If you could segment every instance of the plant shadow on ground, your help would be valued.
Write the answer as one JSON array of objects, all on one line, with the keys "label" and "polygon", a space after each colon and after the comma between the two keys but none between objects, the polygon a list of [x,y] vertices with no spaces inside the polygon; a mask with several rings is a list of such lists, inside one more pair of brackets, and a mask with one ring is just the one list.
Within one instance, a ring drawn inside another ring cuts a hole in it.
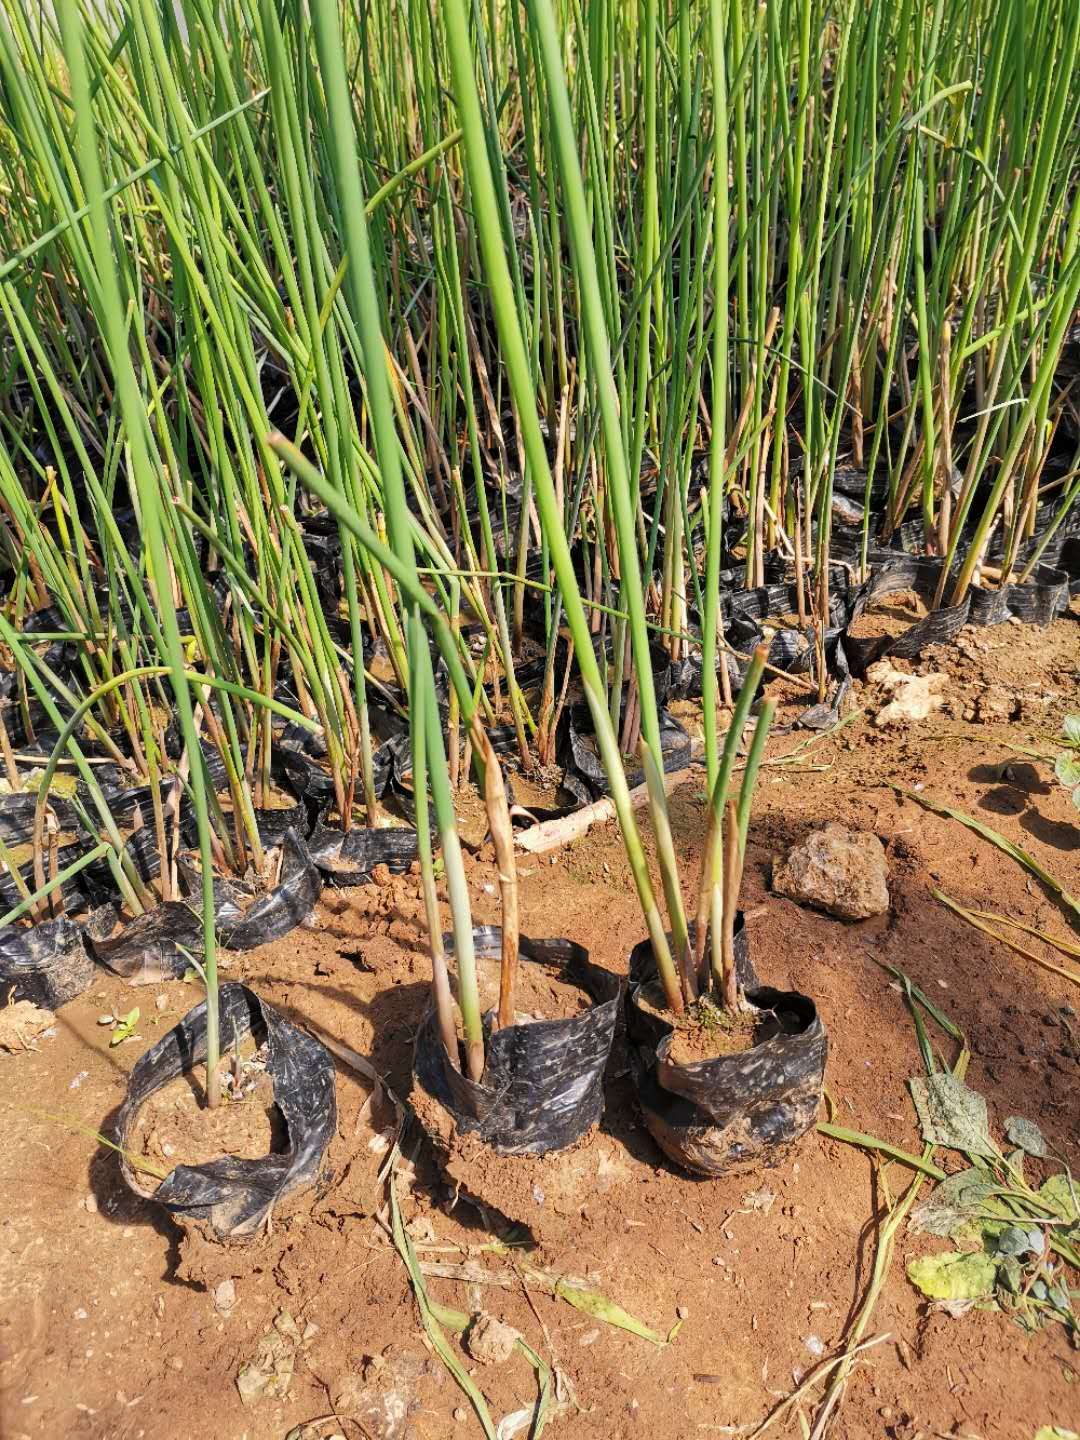
[{"label": "plant shadow on ground", "polygon": [[[1076,1151],[1069,1102],[1070,1087],[1080,1078],[1080,1060],[1069,1003],[1057,1004],[1038,986],[1039,969],[965,923],[932,898],[919,842],[895,841],[889,849],[891,905],[889,916],[847,923],[770,894],[771,858],[836,815],[809,814],[796,818],[772,812],[752,824],[742,902],[751,919],[752,957],[764,983],[788,983],[814,997],[830,1031],[830,1062],[825,1081],[837,1105],[836,1123],[878,1135],[917,1153],[920,1141],[896,1136],[896,1121],[901,1120],[909,1138],[915,1134],[915,1117],[905,1081],[923,1072],[914,1027],[895,979],[875,961],[901,970],[966,1033],[972,1054],[969,1082],[989,1102],[998,1138],[1005,1116],[1022,1113],[1038,1120],[1065,1156]],[[946,882],[955,898],[976,908],[992,903],[977,891],[989,872],[999,883],[994,907],[1017,908],[1037,887],[1024,870],[972,836],[972,848],[989,869],[974,875],[975,894],[952,872]],[[1028,810],[1018,822],[1046,844],[1057,844],[1064,822],[1049,822]],[[884,1062],[891,1073],[885,1093],[878,1080],[864,1105],[855,1057],[877,1070]],[[929,1028],[936,1053],[948,1063],[957,1047],[931,1024]],[[1049,927],[1068,936],[1069,927],[1053,895],[1038,888],[1056,917]],[[1030,765],[1021,778],[1037,793],[1053,791]],[[999,778],[994,767],[978,767],[981,782]],[[877,1208],[878,1165],[868,1157]],[[856,1001],[860,1010],[857,1025],[844,1024]],[[1080,842],[1076,829],[1064,839],[1072,849]],[[886,1123],[869,1118],[885,1109]],[[855,1305],[863,1279],[856,1274]],[[834,1141],[817,1142],[835,1153]],[[880,823],[861,828],[886,830]]]},{"label": "plant shadow on ground", "polygon": [[[976,931],[931,899],[919,841],[895,842],[890,849],[893,906],[889,916],[866,922],[845,923],[769,894],[770,857],[830,816],[766,814],[752,826],[743,904],[750,918],[753,959],[764,982],[790,984],[814,997],[830,1030],[831,1053],[826,1082],[837,1106],[836,1121],[918,1152],[920,1146],[906,1082],[922,1070],[914,1028],[895,981],[874,959],[899,967],[966,1032],[972,1048],[970,1083],[989,1101],[996,1135],[1006,1114],[1024,1114],[1038,1122],[1055,1145],[1067,1148],[1072,1138],[1067,1085],[1080,1077],[1079,1056],[1031,965]],[[647,1224],[657,1205],[694,1223],[683,1248],[707,1274],[719,1227],[742,1212],[745,1192],[766,1187],[789,1194],[792,1160],[799,1162],[799,1208],[832,1210],[839,1175],[855,1197],[847,1233],[807,1233],[804,1286],[838,1267],[836,1320],[841,1332],[861,1304],[871,1272],[878,1225],[888,1210],[880,1168],[868,1155],[811,1133],[781,1168],[706,1181],[687,1175],[665,1159],[641,1122],[621,1036],[617,1036],[599,1134],[616,1145],[630,1169],[626,1183],[589,1199],[589,1219],[574,1244],[557,1252],[571,1269],[579,1247],[612,1283],[616,1237],[650,1236],[649,1229],[624,1231],[625,1219],[638,1216]],[[244,957],[244,979],[295,1024],[313,1025],[362,1052],[400,1096],[410,1087],[412,1039],[429,995],[426,978],[398,980],[389,946],[416,960],[416,975],[425,976],[423,940],[417,929],[368,949],[366,935],[331,916],[328,927],[304,937],[304,951],[287,961],[289,940]],[[115,1155],[100,1153],[91,1166],[91,1183],[102,1213],[114,1224],[149,1224],[170,1242],[165,1280],[190,1288],[178,1275],[180,1230],[160,1208],[129,1194],[120,1177]],[[479,1239],[490,1238],[485,1219],[470,1203],[456,1205],[429,1147],[412,1125],[404,1149],[416,1162],[415,1194]],[[773,1214],[742,1221],[766,1251],[765,1268],[784,1267],[782,1238],[791,1222],[779,1220],[780,1198]],[[907,1285],[898,1253],[891,1272],[893,1303],[902,1295],[912,1317],[904,1332],[912,1343],[936,1322]],[[546,900],[544,913],[564,915],[561,932],[585,929],[587,893]],[[967,884],[954,863],[946,886],[963,904],[988,905],[984,874],[977,869]],[[622,972],[636,935],[631,924],[622,936],[595,946],[594,960]],[[1000,906],[1007,908],[1014,885],[1019,898],[1028,877],[1002,858]],[[677,817],[678,833],[698,843],[700,802],[688,800]],[[905,1190],[911,1173],[892,1166],[887,1177],[893,1197]],[[358,1045],[347,1018],[352,1013],[374,1037],[370,1046]],[[943,1060],[953,1059],[954,1045],[930,1028]],[[314,972],[324,952],[338,961],[324,980]],[[697,854],[685,854],[683,874],[697,876]],[[970,849],[993,856],[988,846],[972,837]],[[403,1268],[391,1283],[407,1286]],[[633,907],[621,896],[619,916]],[[543,875],[545,888],[560,877]]]},{"label": "plant shadow on ground", "polygon": [[[87,1170],[88,1187],[97,1203],[98,1214],[114,1225],[123,1226],[148,1225],[167,1241],[168,1247],[161,1279],[167,1284],[196,1290],[203,1287],[181,1279],[177,1273],[181,1260],[182,1230],[165,1208],[154,1201],[135,1194],[125,1183],[115,1151],[99,1148],[90,1159]],[[100,1121],[99,1129],[101,1134],[111,1139],[115,1134],[121,1106],[117,1105]]]},{"label": "plant shadow on ground", "polygon": [[986,792],[978,801],[978,808],[999,816],[1018,817],[1020,828],[1033,837],[1057,850],[1070,852],[1080,848],[1080,825],[1047,817],[1029,800],[1029,794],[1052,794],[1052,786],[1042,784],[1030,788],[1012,783],[998,785]]}]

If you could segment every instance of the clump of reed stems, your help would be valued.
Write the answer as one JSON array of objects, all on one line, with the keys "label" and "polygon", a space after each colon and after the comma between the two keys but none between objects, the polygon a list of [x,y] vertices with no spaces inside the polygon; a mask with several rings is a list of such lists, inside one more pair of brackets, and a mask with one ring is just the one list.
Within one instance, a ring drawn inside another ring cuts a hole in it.
[{"label": "clump of reed stems", "polygon": [[[926,552],[944,557],[938,603],[1031,574],[1080,499],[1080,430],[1071,360],[1080,290],[1080,194],[1074,138],[1080,113],[1080,11],[1072,0],[1046,0],[1035,20],[1010,0],[936,0],[931,7],[796,0],[678,0],[677,5],[403,3],[376,9],[269,0],[109,0],[30,12],[22,0],[0,0],[0,587],[0,660],[15,676],[0,732],[5,783],[22,787],[37,729],[59,738],[45,790],[61,765],[78,774],[84,854],[68,868],[52,864],[45,797],[34,873],[1,925],[54,914],[62,883],[103,857],[130,914],[176,895],[182,799],[195,819],[202,873],[265,869],[256,813],[271,793],[285,724],[320,737],[341,825],[379,824],[374,753],[379,708],[408,714],[414,751],[422,740],[437,833],[448,835],[463,738],[483,786],[489,767],[473,723],[512,725],[519,763],[552,759],[557,714],[568,693],[586,700],[669,1008],[678,1014],[706,985],[724,990],[724,939],[747,808],[725,814],[745,683],[723,740],[730,694],[720,588],[725,570],[758,585],[777,556],[793,571],[801,626],[813,626],[821,695],[831,559],[865,572],[873,547],[914,521]],[[667,826],[650,645],[701,656],[710,856],[691,927]],[[156,887],[136,874],[98,778],[103,758],[150,794],[142,815],[162,862]],[[625,779],[639,732],[659,851],[659,901]],[[838,536],[836,476],[844,468],[862,473],[861,519]],[[212,1013],[217,982],[212,886],[203,884],[203,961]],[[308,530],[325,518],[337,525],[334,600]],[[432,641],[451,684],[449,759],[435,701]],[[541,684],[523,683],[531,643],[547,658]],[[59,674],[51,645],[74,657]]]}]

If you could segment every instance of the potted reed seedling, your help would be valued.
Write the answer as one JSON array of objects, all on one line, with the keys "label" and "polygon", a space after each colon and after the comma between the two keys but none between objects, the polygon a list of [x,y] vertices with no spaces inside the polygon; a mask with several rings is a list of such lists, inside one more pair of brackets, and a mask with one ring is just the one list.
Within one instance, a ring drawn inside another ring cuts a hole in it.
[{"label": "potted reed seedling", "polygon": [[[500,764],[482,727],[474,720],[471,733],[475,754],[483,760],[483,792],[498,879],[502,925],[474,927],[422,627],[417,622],[410,633],[412,754],[420,864],[432,973],[432,1003],[418,1033],[414,1051],[415,1107],[426,1129],[446,1152],[463,1136],[475,1135],[499,1154],[544,1153],[571,1145],[598,1121],[603,1107],[603,1075],[615,1028],[619,987],[617,977],[591,964],[583,948],[565,939],[532,940],[520,933],[517,877],[510,815]],[[427,792],[429,781],[442,850],[452,927],[443,935],[427,817]],[[455,962],[456,986],[449,983],[448,956]],[[533,986],[533,970],[542,972],[541,984]]]},{"label": "potted reed seedling", "polygon": [[[182,1142],[165,1153],[191,1163],[174,1163],[152,1196],[176,1214],[205,1223],[217,1238],[253,1235],[283,1194],[314,1181],[336,1123],[333,1064],[323,1047],[297,1029],[242,984],[218,985],[216,966],[216,909],[210,822],[190,674],[184,652],[173,586],[176,562],[166,543],[165,472],[153,447],[131,354],[109,224],[84,43],[84,20],[76,7],[62,7],[60,17],[73,99],[76,153],[87,198],[89,244],[99,281],[102,324],[130,458],[131,482],[138,499],[147,576],[158,619],[163,665],[154,668],[168,676],[183,742],[189,757],[200,860],[203,922],[201,963],[192,959],[206,984],[206,999],[135,1063],[117,1123],[117,1139],[127,1182],[141,1194],[148,1194],[128,1157],[148,1154],[155,1142],[151,1109],[171,1082],[192,1100],[186,1073],[205,1060],[204,1104],[194,1103],[189,1119]],[[226,1079],[219,1062],[222,1030],[231,1047],[230,1092],[264,1102],[244,1107],[239,1119],[258,1115],[267,1131],[247,1153],[228,1121],[232,1107],[221,1102]],[[120,1044],[139,1018],[136,1008],[114,1032],[113,1041]],[[272,1111],[282,1118],[286,1133],[275,1140],[269,1132]],[[78,709],[60,739],[72,739]]]},{"label": "potted reed seedling", "polygon": [[[767,646],[759,646],[748,667],[734,709],[708,806],[708,823],[696,917],[684,933],[672,935],[684,1003],[678,1014],[668,1007],[649,940],[637,945],[630,957],[626,1020],[632,1065],[646,1125],[665,1153],[685,1168],[710,1176],[775,1163],[812,1124],[821,1095],[828,1039],[810,998],[761,984],[751,962],[749,940],[739,902],[753,792],[776,705],[769,699],[760,704],[737,798],[729,797],[736,752],[765,665]],[[660,845],[671,843],[658,797],[663,794],[655,766],[646,762]]]}]

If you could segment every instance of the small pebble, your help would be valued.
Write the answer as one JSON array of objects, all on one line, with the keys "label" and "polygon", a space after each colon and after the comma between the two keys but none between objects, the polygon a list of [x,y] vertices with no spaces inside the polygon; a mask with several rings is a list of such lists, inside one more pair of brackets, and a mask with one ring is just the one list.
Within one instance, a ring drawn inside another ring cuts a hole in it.
[{"label": "small pebble", "polygon": [[579,1338],[579,1345],[583,1347],[592,1346],[600,1336],[601,1332],[599,1328],[595,1328],[588,1331]]},{"label": "small pebble", "polygon": [[97,1213],[99,1208],[97,1198],[92,1194],[87,1194],[84,1198],[82,1203],[85,1210],[89,1213]]},{"label": "small pebble", "polygon": [[676,1307],[676,1317],[681,1320],[686,1320],[689,1316],[689,1308],[683,1304]]},{"label": "small pebble", "polygon": [[237,1299],[235,1282],[231,1279],[227,1279],[220,1282],[212,1291],[214,1307],[220,1312],[227,1315],[236,1305]]},{"label": "small pebble", "polygon": [[458,1423],[464,1423],[468,1418],[468,1413],[465,1408],[460,1406],[454,1409],[453,1416],[454,1420]]},{"label": "small pebble", "polygon": [[84,1308],[80,1307],[73,1312],[73,1318],[78,1321],[82,1321],[88,1319],[88,1313]]},{"label": "small pebble", "polygon": [[156,996],[155,1004],[158,1011],[163,1011],[167,1008],[168,1002],[167,994],[161,993]]}]

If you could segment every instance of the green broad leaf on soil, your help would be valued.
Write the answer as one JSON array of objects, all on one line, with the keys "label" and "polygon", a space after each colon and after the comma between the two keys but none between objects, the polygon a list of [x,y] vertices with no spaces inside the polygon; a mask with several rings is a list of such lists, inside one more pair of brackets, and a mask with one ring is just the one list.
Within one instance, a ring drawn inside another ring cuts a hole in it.
[{"label": "green broad leaf on soil", "polygon": [[1080,785],[1080,755],[1069,751],[1063,751],[1057,757],[1055,763],[1055,773],[1061,784],[1071,788]]},{"label": "green broad leaf on soil", "polygon": [[628,1313],[619,1305],[606,1299],[603,1295],[560,1280],[556,1284],[554,1293],[576,1308],[612,1326],[623,1329],[658,1346],[664,1346],[672,1336],[666,1339]]},{"label": "green broad leaf on soil", "polygon": [[1080,1435],[1075,1431],[1052,1425],[1042,1427],[1035,1433],[1034,1440],[1080,1440]]},{"label": "green broad leaf on soil", "polygon": [[947,1147],[973,1155],[994,1156],[998,1153],[990,1137],[985,1099],[948,1072],[941,1072],[925,1078],[916,1077],[908,1081],[926,1142]]},{"label": "green broad leaf on soil", "polygon": [[1072,804],[1080,811],[1080,784],[1072,791]]},{"label": "green broad leaf on soil", "polygon": [[1068,1222],[1080,1221],[1080,1190],[1067,1174],[1063,1172],[1050,1177],[1037,1191],[1038,1198],[1045,1204],[1061,1219]]},{"label": "green broad leaf on soil", "polygon": [[909,1263],[907,1269],[908,1278],[926,1297],[937,1300],[975,1300],[988,1299],[993,1295],[998,1269],[997,1261],[984,1253],[954,1251],[922,1257]]},{"label": "green broad leaf on soil", "polygon": [[134,1030],[140,1018],[140,1007],[134,1007],[127,1015],[121,1018],[111,1033],[109,1044],[110,1048],[117,1046],[133,1036]]},{"label": "green broad leaf on soil", "polygon": [[1062,732],[1066,741],[1075,746],[1080,746],[1080,714],[1072,714],[1066,716],[1063,722]]},{"label": "green broad leaf on soil", "polygon": [[1006,1154],[1005,1158],[1008,1166],[1022,1177],[1024,1172],[1024,1163],[1026,1158],[1025,1151],[1021,1148],[1016,1148]]},{"label": "green broad leaf on soil", "polygon": [[944,1238],[953,1237],[970,1226],[971,1222],[984,1216],[995,1194],[995,1186],[979,1171],[968,1169],[949,1176],[935,1187],[926,1200],[912,1211],[909,1221],[909,1228],[916,1233],[925,1233]]},{"label": "green broad leaf on soil", "polygon": [[1044,1247],[1041,1231],[1037,1229],[1028,1230],[1018,1225],[1008,1225],[992,1240],[996,1255],[1018,1259],[1029,1253],[1041,1255]]},{"label": "green broad leaf on soil", "polygon": [[1013,1295],[1019,1295],[1022,1290],[1024,1279],[1023,1270],[1018,1260],[1014,1257],[1006,1257],[999,1266],[998,1273],[998,1284]]},{"label": "green broad leaf on soil", "polygon": [[1033,1122],[1018,1116],[1012,1116],[1005,1121],[1005,1132],[1008,1139],[1030,1155],[1044,1159],[1048,1153],[1046,1142],[1038,1126]]}]

